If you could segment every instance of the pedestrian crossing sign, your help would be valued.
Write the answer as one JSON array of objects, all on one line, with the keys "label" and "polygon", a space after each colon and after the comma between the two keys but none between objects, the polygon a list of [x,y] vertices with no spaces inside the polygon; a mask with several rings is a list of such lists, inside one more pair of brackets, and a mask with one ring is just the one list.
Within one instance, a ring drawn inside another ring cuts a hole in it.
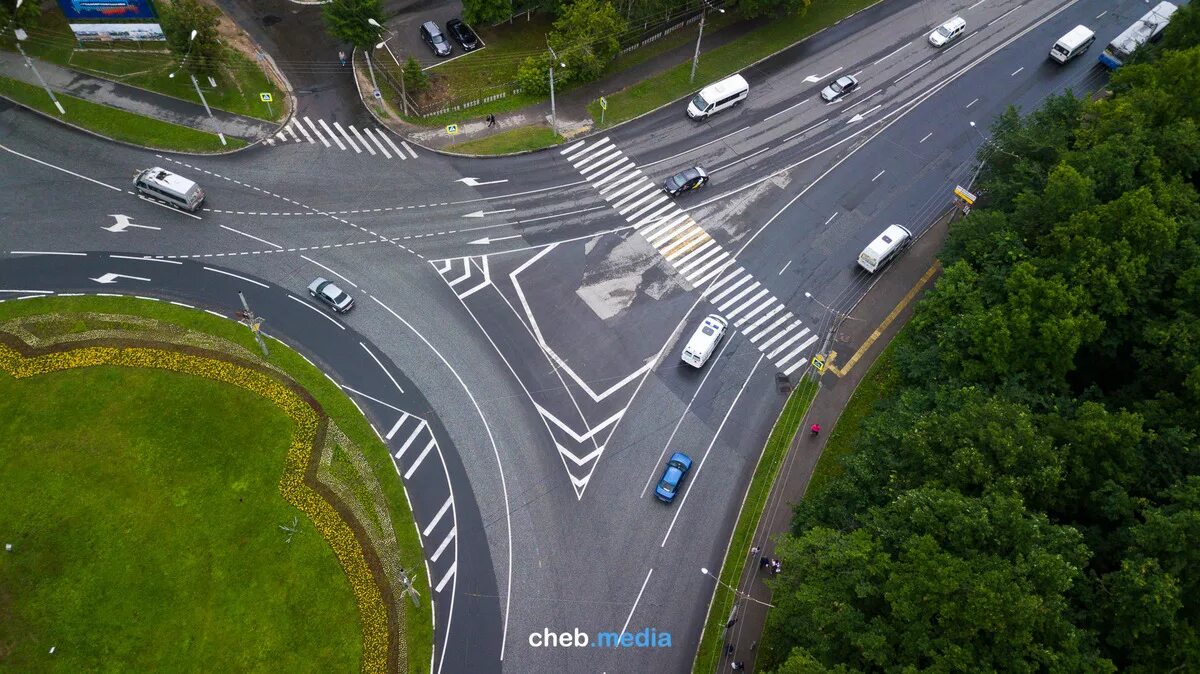
[{"label": "pedestrian crossing sign", "polygon": [[819,372],[823,372],[825,367],[826,361],[826,357],[822,354],[817,354],[812,359],[812,364],[815,369]]},{"label": "pedestrian crossing sign", "polygon": [[260,95],[260,101],[269,103],[273,101],[272,93],[262,92]]},{"label": "pedestrian crossing sign", "polygon": [[599,100],[600,105],[602,110],[606,110],[608,106],[606,98],[602,96]]},{"label": "pedestrian crossing sign", "polygon": [[457,134],[459,130],[457,124],[450,124],[446,126],[446,131],[448,135],[453,135]]}]

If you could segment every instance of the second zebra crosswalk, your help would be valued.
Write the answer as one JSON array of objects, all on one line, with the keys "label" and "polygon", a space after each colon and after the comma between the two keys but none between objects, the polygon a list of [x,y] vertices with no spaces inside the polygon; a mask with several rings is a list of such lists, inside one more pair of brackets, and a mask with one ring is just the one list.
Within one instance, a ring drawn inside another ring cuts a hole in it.
[{"label": "second zebra crosswalk", "polygon": [[350,124],[343,126],[338,122],[328,123],[322,119],[314,120],[306,116],[296,116],[273,136],[264,141],[267,146],[276,146],[291,143],[306,143],[314,145],[320,144],[327,148],[350,152],[388,159],[408,160],[418,158],[417,154],[407,142],[402,140],[398,144],[391,138],[391,133],[381,128],[373,129],[365,127],[361,130]]},{"label": "second zebra crosswalk", "polygon": [[606,137],[595,141],[582,141],[560,151],[582,175],[692,287],[701,289],[701,294],[787,376],[807,364],[808,358],[802,354],[819,339],[793,313],[718,243],[637,167],[635,163]]}]

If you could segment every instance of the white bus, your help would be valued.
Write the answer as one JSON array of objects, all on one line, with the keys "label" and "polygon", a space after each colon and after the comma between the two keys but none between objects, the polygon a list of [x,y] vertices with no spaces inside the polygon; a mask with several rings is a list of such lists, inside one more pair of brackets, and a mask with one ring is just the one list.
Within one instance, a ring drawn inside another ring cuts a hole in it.
[{"label": "white bus", "polygon": [[1146,43],[1158,39],[1178,6],[1166,1],[1159,3],[1144,16],[1124,31],[1113,40],[1099,57],[1099,62],[1110,70],[1116,69],[1139,47]]}]

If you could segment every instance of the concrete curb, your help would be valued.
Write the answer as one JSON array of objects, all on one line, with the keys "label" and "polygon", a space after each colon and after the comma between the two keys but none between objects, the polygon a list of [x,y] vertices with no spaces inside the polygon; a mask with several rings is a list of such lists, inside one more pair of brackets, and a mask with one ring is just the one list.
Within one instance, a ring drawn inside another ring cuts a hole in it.
[{"label": "concrete curb", "polygon": [[[613,130],[678,103],[694,94],[693,92],[618,123],[597,129],[589,133],[574,137],[563,143],[541,148],[511,153],[482,155],[453,152],[423,145],[405,136],[405,140],[421,147],[428,151],[452,157],[477,158],[510,157],[549,150],[573,143],[586,140]],[[865,12],[889,0],[876,0],[876,1],[801,39],[739,68],[738,72],[754,67],[787,51],[831,29],[861,13]],[[370,105],[366,106],[370,110]]]},{"label": "concrete curb", "polygon": [[261,140],[248,143],[245,147],[215,152],[193,152],[178,150],[172,150],[141,145],[109,137],[50,114],[24,103],[0,94],[1,98],[52,121],[75,129],[100,139],[138,149],[154,152],[165,152],[179,155],[204,157],[228,155],[243,151],[255,146],[262,142]]}]

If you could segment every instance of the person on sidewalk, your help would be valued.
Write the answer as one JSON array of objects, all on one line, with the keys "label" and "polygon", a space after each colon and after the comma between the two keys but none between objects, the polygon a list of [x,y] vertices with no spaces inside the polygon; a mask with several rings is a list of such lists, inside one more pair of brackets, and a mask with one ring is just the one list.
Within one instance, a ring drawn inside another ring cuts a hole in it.
[{"label": "person on sidewalk", "polygon": [[489,114],[486,119],[487,119],[488,128],[495,127],[497,123],[496,118],[494,114]]},{"label": "person on sidewalk", "polygon": [[731,661],[731,669],[735,671],[744,671],[745,667],[744,662],[738,661]]},{"label": "person on sidewalk", "polygon": [[820,433],[821,428],[819,424],[813,424],[810,429],[812,436],[816,436]]},{"label": "person on sidewalk", "polygon": [[341,66],[345,67],[347,64],[347,59],[345,51],[339,49],[338,56]]},{"label": "person on sidewalk", "polygon": [[769,567],[772,563],[768,557],[764,556],[760,558],[759,566],[760,564],[760,570]]}]

